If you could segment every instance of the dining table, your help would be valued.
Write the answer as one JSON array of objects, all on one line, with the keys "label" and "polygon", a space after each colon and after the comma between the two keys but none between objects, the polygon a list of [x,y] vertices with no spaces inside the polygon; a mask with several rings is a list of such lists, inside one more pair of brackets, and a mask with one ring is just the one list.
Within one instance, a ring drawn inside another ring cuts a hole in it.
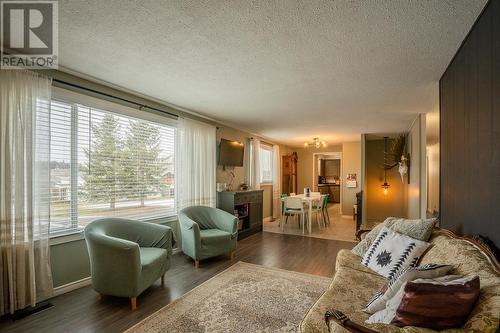
[{"label": "dining table", "polygon": [[[297,194],[290,197],[297,197],[301,198],[302,202],[307,205],[308,209],[308,232],[311,233],[312,229],[312,219],[313,203],[316,202],[320,203],[319,202],[321,198],[321,194],[316,192],[313,192],[308,195],[302,194]],[[287,197],[284,197],[280,200],[284,201]]]}]

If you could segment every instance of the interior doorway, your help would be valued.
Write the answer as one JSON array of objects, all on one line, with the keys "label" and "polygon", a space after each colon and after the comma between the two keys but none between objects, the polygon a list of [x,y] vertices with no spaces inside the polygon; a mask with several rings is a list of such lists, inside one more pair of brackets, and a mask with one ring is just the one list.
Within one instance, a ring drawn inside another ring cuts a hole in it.
[{"label": "interior doorway", "polygon": [[313,156],[313,191],[329,195],[329,204],[338,204],[339,213],[341,213],[340,207],[342,206],[342,152],[326,152],[324,153],[314,153]]}]

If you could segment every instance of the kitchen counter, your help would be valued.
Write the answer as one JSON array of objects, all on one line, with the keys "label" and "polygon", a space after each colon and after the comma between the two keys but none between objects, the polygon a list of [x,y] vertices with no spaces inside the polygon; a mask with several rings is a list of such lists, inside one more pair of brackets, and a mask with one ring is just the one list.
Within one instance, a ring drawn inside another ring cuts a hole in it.
[{"label": "kitchen counter", "polygon": [[340,184],[330,183],[320,183],[322,184],[318,184],[318,186],[340,186]]}]

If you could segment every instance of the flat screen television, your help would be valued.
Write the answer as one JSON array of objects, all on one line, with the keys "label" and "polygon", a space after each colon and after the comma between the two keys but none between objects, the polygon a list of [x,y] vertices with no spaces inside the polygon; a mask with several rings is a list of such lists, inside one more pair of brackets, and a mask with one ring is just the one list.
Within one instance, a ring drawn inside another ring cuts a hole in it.
[{"label": "flat screen television", "polygon": [[243,167],[244,151],[244,144],[236,141],[232,141],[224,139],[221,139],[219,149],[219,165],[230,166],[236,166]]}]

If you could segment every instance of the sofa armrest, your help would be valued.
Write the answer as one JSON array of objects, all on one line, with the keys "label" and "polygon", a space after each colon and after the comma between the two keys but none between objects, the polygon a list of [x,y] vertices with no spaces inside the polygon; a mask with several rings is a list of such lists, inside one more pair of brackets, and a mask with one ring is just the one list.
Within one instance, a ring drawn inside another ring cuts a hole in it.
[{"label": "sofa armrest", "polygon": [[355,333],[381,333],[358,324],[352,321],[345,315],[341,311],[331,309],[325,313],[325,318],[326,324],[330,332],[330,320],[333,320],[339,325],[350,332]]},{"label": "sofa armrest", "polygon": [[361,229],[356,232],[356,238],[359,242],[360,241],[365,238],[366,234],[372,230],[369,229]]}]

